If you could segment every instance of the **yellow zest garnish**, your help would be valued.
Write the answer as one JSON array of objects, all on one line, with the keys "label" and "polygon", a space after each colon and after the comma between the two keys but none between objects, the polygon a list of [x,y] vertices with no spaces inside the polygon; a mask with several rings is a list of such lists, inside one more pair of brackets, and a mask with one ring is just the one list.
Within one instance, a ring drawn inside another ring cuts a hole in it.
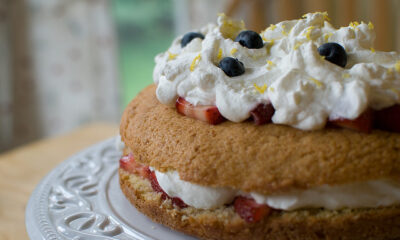
[{"label": "yellow zest garnish", "polygon": [[178,55],[179,54],[174,54],[168,51],[168,60],[172,60],[176,58]]},{"label": "yellow zest garnish", "polygon": [[[262,38],[263,41],[267,41],[267,40],[263,35]],[[262,35],[262,34],[261,33],[261,35]]]},{"label": "yellow zest garnish", "polygon": [[230,50],[231,55],[233,55],[237,52],[237,48],[232,48],[231,52]]},{"label": "yellow zest garnish", "polygon": [[329,33],[325,34],[324,38],[325,42],[328,42],[328,39],[334,34],[332,33]]},{"label": "yellow zest garnish", "polygon": [[222,19],[222,24],[220,28],[221,34],[222,34],[224,38],[228,38],[233,39],[237,36],[238,32],[239,32],[245,29],[245,26],[244,21],[235,21],[231,19],[230,19],[224,14],[219,14],[219,15]]},{"label": "yellow zest garnish", "polygon": [[195,67],[196,67],[201,58],[201,54],[200,54],[196,56],[193,60],[190,66],[190,71],[193,72]]},{"label": "yellow zest garnish", "polygon": [[270,24],[270,26],[266,29],[268,30],[272,30],[276,29],[276,25],[272,24]]},{"label": "yellow zest garnish", "polygon": [[324,55],[320,56],[320,58],[323,62],[325,60],[326,56],[322,56]]},{"label": "yellow zest garnish", "polygon": [[220,47],[219,49],[217,57],[218,62],[222,57],[222,50]]},{"label": "yellow zest garnish", "polygon": [[285,31],[286,27],[285,25],[282,25],[282,29],[283,29],[281,33],[285,36],[286,36],[289,34]]},{"label": "yellow zest garnish", "polygon": [[372,46],[370,49],[372,53],[375,53],[375,50]]},{"label": "yellow zest garnish", "polygon": [[359,25],[360,24],[356,21],[352,22],[350,22],[349,26],[357,30]]},{"label": "yellow zest garnish", "polygon": [[254,84],[254,88],[261,94],[263,94],[267,88],[267,85],[265,84],[261,87],[259,87],[255,82]]},{"label": "yellow zest garnish", "polygon": [[349,78],[350,76],[350,74],[349,73],[345,73],[341,76],[344,78]]},{"label": "yellow zest garnish", "polygon": [[324,17],[324,20],[329,21],[331,20],[329,17],[327,12],[326,11],[322,13]]},{"label": "yellow zest garnish", "polygon": [[270,49],[274,43],[274,40],[269,40],[271,41],[266,40],[267,43],[269,43],[266,47],[266,53],[269,54],[270,50]]},{"label": "yellow zest garnish", "polygon": [[217,15],[222,17],[226,16],[225,13],[218,13]]},{"label": "yellow zest garnish", "polygon": [[368,24],[368,28],[371,30],[375,29],[374,28],[374,24],[373,26],[372,22],[369,22]]},{"label": "yellow zest garnish", "polygon": [[323,86],[323,83],[318,80],[314,78],[310,77],[309,79],[318,87],[319,87],[319,88]]},{"label": "yellow zest garnish", "polygon": [[388,74],[392,74],[393,72],[393,68],[388,68],[387,71]]},{"label": "yellow zest garnish", "polygon": [[400,73],[400,60],[398,61],[397,61],[394,67],[396,71]]},{"label": "yellow zest garnish", "polygon": [[270,70],[271,68],[272,67],[276,65],[272,62],[273,61],[267,60],[267,65],[268,63],[267,69]]},{"label": "yellow zest garnish", "polygon": [[273,92],[276,90],[272,87],[269,87],[269,89],[272,93]]},{"label": "yellow zest garnish", "polygon": [[302,44],[302,42],[297,42],[293,48],[295,50],[297,50]]},{"label": "yellow zest garnish", "polygon": [[316,27],[313,26],[309,26],[311,27],[308,27],[306,33],[304,34],[308,40],[311,40],[311,34],[312,30]]},{"label": "yellow zest garnish", "polygon": [[302,17],[302,18],[306,18],[307,16],[307,14],[303,14]]}]

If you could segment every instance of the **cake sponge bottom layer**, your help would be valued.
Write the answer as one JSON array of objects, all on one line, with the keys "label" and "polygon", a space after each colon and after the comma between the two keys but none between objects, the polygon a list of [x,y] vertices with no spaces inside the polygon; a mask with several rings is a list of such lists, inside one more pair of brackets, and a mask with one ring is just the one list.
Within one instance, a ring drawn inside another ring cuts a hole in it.
[{"label": "cake sponge bottom layer", "polygon": [[277,239],[349,239],[353,240],[362,239],[400,239],[400,206],[382,208],[354,209],[346,209],[335,211],[320,209],[308,209],[292,211],[275,211],[264,219],[256,223],[247,223],[236,214],[232,205],[210,210],[205,210],[189,207],[181,209],[174,206],[170,200],[161,200],[161,193],[154,192],[149,181],[119,168],[120,185],[124,194],[135,207],[154,221],[165,225],[173,229],[204,239],[266,239],[270,240]]}]

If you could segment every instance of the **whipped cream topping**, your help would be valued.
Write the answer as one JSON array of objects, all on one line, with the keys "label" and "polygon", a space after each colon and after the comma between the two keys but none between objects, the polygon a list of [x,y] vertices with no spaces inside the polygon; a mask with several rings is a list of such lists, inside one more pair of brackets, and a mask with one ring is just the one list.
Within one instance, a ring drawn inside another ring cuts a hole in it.
[{"label": "whipped cream topping", "polygon": [[[264,47],[260,49],[249,49],[232,40],[245,28],[244,23],[232,20],[223,15],[219,16],[217,25],[210,24],[199,31],[205,36],[204,40],[197,38],[193,40],[184,48],[180,47],[181,36],[175,39],[167,52],[159,54],[155,59],[156,65],[153,75],[154,80],[157,85],[156,96],[162,104],[173,105],[179,95],[194,105],[216,105],[222,115],[230,121],[239,122],[246,120],[250,115],[250,111],[259,104],[271,102],[276,111],[272,119],[273,123],[289,125],[304,130],[320,129],[324,127],[327,120],[339,118],[354,119],[369,107],[377,110],[400,103],[400,55],[394,52],[383,52],[375,50],[373,46],[375,35],[372,24],[353,22],[349,26],[336,29],[329,23],[326,13],[305,14],[303,19],[284,21],[269,27],[260,34],[264,42]],[[347,52],[348,60],[346,67],[342,68],[325,60],[318,53],[317,48],[327,42],[335,42],[341,44]],[[246,71],[242,76],[228,77],[217,65],[223,57],[233,57],[243,62]]]},{"label": "whipped cream topping", "polygon": [[266,204],[275,209],[290,210],[294,210],[302,208],[323,208],[333,210],[345,208],[380,207],[395,205],[400,203],[400,182],[393,180],[387,180],[387,179],[331,186],[324,185],[305,190],[293,190],[285,193],[267,196],[256,193],[246,193],[228,188],[217,187],[219,188],[202,186],[181,180],[177,171],[172,171],[164,173],[155,171],[158,182],[162,189],[171,197],[179,197],[188,205],[202,209],[212,209],[232,202],[235,196],[242,195],[252,197],[258,204]]}]

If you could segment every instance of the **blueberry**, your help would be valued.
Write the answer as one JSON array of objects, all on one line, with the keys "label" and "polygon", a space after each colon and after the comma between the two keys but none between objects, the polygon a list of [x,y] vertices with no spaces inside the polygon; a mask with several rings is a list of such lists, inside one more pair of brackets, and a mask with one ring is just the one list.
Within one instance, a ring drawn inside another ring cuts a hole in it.
[{"label": "blueberry", "polygon": [[328,43],[326,43],[318,47],[318,51],[321,56],[325,56],[326,60],[339,66],[344,68],[347,62],[347,55],[345,50],[340,44],[332,42]]},{"label": "blueberry", "polygon": [[204,39],[204,35],[200,33],[196,32],[188,32],[190,33],[186,33],[183,37],[181,41],[181,47],[183,48],[195,38],[199,38]]},{"label": "blueberry", "polygon": [[263,47],[263,42],[261,36],[257,33],[253,31],[249,30],[245,31],[243,31],[239,33],[237,37],[235,38],[235,42],[239,42],[242,46],[252,49],[258,49]]},{"label": "blueberry", "polygon": [[244,64],[235,58],[229,57],[225,57],[220,61],[218,66],[225,72],[225,74],[229,76],[229,77],[233,77],[241,75],[245,72]]}]

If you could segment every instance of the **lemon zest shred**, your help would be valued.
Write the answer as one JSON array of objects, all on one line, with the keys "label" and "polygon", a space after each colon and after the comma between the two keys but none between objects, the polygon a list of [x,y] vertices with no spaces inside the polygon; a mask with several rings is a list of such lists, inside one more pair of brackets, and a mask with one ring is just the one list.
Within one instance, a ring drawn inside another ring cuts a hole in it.
[{"label": "lemon zest shred", "polygon": [[269,87],[269,89],[272,93],[273,92],[276,90],[272,87]]},{"label": "lemon zest shred", "polygon": [[218,62],[222,57],[223,51],[222,53],[222,48],[219,48],[217,58]]},{"label": "lemon zest shred", "polygon": [[276,29],[277,26],[273,24],[269,24],[271,25],[265,30],[272,30],[272,31]]},{"label": "lemon zest shred", "polygon": [[323,62],[324,61],[326,57],[326,56],[321,55],[320,58]]},{"label": "lemon zest shred", "polygon": [[330,21],[331,21],[330,17],[328,16],[328,12],[326,11],[324,12],[322,12],[324,19],[325,20],[329,22]]},{"label": "lemon zest shred", "polygon": [[371,21],[368,23],[368,28],[371,30],[375,29],[374,28],[374,26]]},{"label": "lemon zest shred", "polygon": [[266,39],[266,43],[270,43],[266,46],[266,54],[268,55],[270,52],[270,50],[274,43],[274,40],[273,39],[269,41],[267,40]]},{"label": "lemon zest shred", "polygon": [[316,79],[312,77],[310,77],[309,80],[310,80],[319,88],[321,88],[323,85],[323,83]]},{"label": "lemon zest shred", "polygon": [[349,73],[345,73],[341,76],[344,78],[349,78],[350,76],[350,74]]},{"label": "lemon zest shred", "polygon": [[276,65],[270,60],[267,60],[267,65],[268,63],[267,69],[269,70],[274,66]]},{"label": "lemon zest shred", "polygon": [[370,49],[372,53],[375,53],[376,51],[372,46]]},{"label": "lemon zest shred", "polygon": [[354,22],[350,22],[349,26],[355,29],[356,30],[358,30],[359,23],[356,21],[352,21]]},{"label": "lemon zest shred", "polygon": [[324,38],[325,42],[328,42],[329,38],[334,34],[332,33],[329,33],[325,34]]},{"label": "lemon zest shred", "polygon": [[265,83],[262,87],[258,86],[255,82],[254,84],[254,88],[261,94],[263,94],[267,88],[267,86]]},{"label": "lemon zest shred", "polygon": [[178,55],[179,54],[174,54],[168,51],[168,60],[172,60],[176,58]]},{"label": "lemon zest shred", "polygon": [[193,72],[194,70],[201,58],[201,54],[200,54],[196,56],[193,60],[190,66],[190,71]]},{"label": "lemon zest shred", "polygon": [[231,52],[230,50],[231,55],[233,55],[237,52],[237,48],[232,48]]},{"label": "lemon zest shred", "polygon": [[293,49],[296,50],[303,44],[302,42],[298,42],[294,45]]}]

